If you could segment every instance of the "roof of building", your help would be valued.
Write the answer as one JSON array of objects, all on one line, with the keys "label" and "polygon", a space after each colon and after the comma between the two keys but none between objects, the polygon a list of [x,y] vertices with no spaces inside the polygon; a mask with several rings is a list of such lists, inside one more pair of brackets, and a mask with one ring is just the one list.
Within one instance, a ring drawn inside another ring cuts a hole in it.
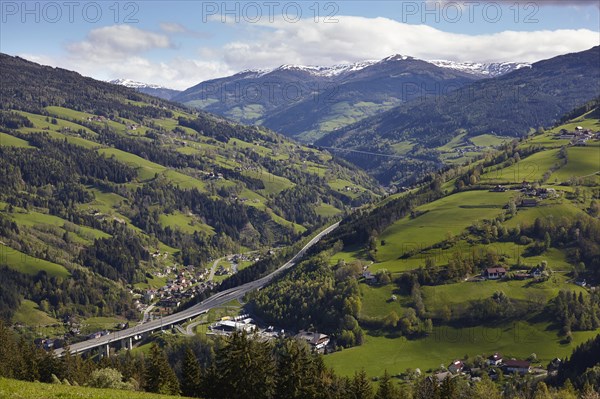
[{"label": "roof of building", "polygon": [[506,273],[506,269],[503,267],[497,267],[493,268],[487,268],[486,271],[488,274],[495,273]]},{"label": "roof of building", "polygon": [[521,360],[505,360],[503,364],[507,367],[516,368],[528,368],[530,367],[530,363],[529,361]]},{"label": "roof of building", "polygon": [[311,344],[316,345],[320,342],[325,340],[329,338],[327,335],[315,332],[310,332],[302,331],[296,335],[297,338],[302,339],[307,341]]}]

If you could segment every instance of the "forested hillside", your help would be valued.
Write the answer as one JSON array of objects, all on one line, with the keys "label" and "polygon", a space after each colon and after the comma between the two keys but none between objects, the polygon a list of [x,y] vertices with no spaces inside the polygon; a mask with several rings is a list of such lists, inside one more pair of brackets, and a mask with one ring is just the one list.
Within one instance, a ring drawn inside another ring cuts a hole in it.
[{"label": "forested hillside", "polygon": [[238,125],[204,113],[192,113],[177,105],[119,86],[97,81],[66,70],[41,66],[16,57],[0,55],[0,72],[3,78],[0,107],[0,272],[4,287],[0,293],[0,308],[3,319],[24,324],[38,323],[35,314],[51,316],[43,325],[59,324],[58,319],[118,316],[134,319],[140,316],[132,301],[147,289],[160,287],[187,267],[186,272],[198,277],[219,256],[291,244],[332,218],[377,197],[380,188],[362,172],[315,149],[303,147],[265,129]]}]

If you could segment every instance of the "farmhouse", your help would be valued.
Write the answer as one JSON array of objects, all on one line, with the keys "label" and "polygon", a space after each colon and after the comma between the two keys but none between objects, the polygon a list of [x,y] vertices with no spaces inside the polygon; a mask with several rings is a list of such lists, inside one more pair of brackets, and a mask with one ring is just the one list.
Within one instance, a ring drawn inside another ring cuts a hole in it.
[{"label": "farmhouse", "polygon": [[369,271],[367,270],[363,272],[363,277],[366,283],[369,284],[375,284],[377,280],[375,275],[374,275]]},{"label": "farmhouse", "polygon": [[324,334],[321,334],[316,332],[312,332],[300,331],[295,338],[307,341],[311,347],[317,350],[323,349],[329,344],[330,340],[328,336]]},{"label": "farmhouse", "polygon": [[503,365],[504,371],[508,373],[513,373],[526,374],[530,372],[531,366],[529,361],[517,360],[506,360]]},{"label": "farmhouse", "polygon": [[527,199],[522,199],[520,206],[523,207],[533,207],[537,206],[538,202],[535,198],[525,198]]},{"label": "farmhouse", "polygon": [[506,269],[502,267],[497,267],[493,268],[487,268],[484,272],[484,277],[488,279],[493,280],[503,278],[506,274]]},{"label": "farmhouse", "polygon": [[487,361],[488,365],[493,366],[498,366],[502,364],[503,357],[502,356],[500,353],[497,352],[495,353],[487,359]]},{"label": "farmhouse", "polygon": [[542,277],[543,273],[543,271],[539,268],[535,267],[531,272],[531,276],[534,278],[538,278]]},{"label": "farmhouse", "polygon": [[458,374],[458,373],[462,372],[462,371],[464,367],[464,363],[460,360],[454,360],[448,367],[448,371],[454,374]]}]

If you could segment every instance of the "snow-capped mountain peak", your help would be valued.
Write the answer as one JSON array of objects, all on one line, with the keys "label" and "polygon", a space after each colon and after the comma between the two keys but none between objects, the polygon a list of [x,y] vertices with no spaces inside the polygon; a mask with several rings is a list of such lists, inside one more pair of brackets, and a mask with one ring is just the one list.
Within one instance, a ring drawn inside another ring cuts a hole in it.
[{"label": "snow-capped mountain peak", "polygon": [[109,83],[115,84],[131,88],[138,89],[144,88],[155,89],[169,89],[167,88],[159,85],[151,84],[144,83],[128,79],[117,79],[113,80],[110,80]]},{"label": "snow-capped mountain peak", "polygon": [[500,76],[518,69],[531,67],[531,64],[527,63],[513,62],[489,63],[465,62],[459,62],[444,60],[431,60],[430,63],[442,68],[446,68],[486,77],[493,77]]},{"label": "snow-capped mountain peak", "polygon": [[395,54],[390,56],[389,56],[382,59],[380,62],[397,61],[402,61],[415,59],[413,57],[405,55],[399,54]]},{"label": "snow-capped mountain peak", "polygon": [[244,70],[238,74],[246,74],[248,78],[255,78],[279,71],[300,71],[305,72],[313,76],[326,77],[335,77],[344,74],[360,70],[379,62],[380,61],[369,60],[352,63],[339,64],[331,66],[319,66],[305,65],[285,64],[273,69],[264,69]]}]

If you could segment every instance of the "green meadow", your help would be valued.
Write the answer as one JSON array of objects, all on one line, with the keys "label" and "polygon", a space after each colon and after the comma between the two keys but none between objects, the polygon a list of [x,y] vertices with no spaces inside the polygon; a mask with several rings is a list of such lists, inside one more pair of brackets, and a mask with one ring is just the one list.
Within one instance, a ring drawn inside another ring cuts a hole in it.
[{"label": "green meadow", "polygon": [[595,336],[599,331],[574,332],[572,344],[565,344],[547,322],[522,321],[495,326],[481,326],[465,328],[446,327],[434,327],[433,333],[423,339],[409,340],[404,337],[366,336],[366,342],[360,346],[342,350],[325,356],[325,363],[339,374],[350,376],[364,368],[370,377],[381,376],[386,370],[393,375],[404,372],[408,369],[420,368],[422,372],[438,368],[442,365],[446,366],[454,360],[464,358],[465,354],[472,358],[478,354],[489,355],[500,351],[505,357],[526,358],[534,352],[540,362],[544,365],[557,356],[563,358],[569,355],[577,345]]},{"label": "green meadow", "polygon": [[572,177],[580,177],[600,173],[600,147],[592,146],[588,146],[584,147],[571,147],[567,149],[567,164],[555,172],[550,177],[550,181],[554,181],[556,179],[560,182],[568,181]]},{"label": "green meadow", "polygon": [[35,302],[25,299],[21,303],[20,307],[18,308],[13,317],[13,322],[17,323],[21,323],[28,326],[47,326],[61,323],[56,319],[51,317],[46,313],[39,309],[39,306]]},{"label": "green meadow", "polygon": [[155,175],[163,172],[167,169],[163,166],[147,160],[136,155],[113,148],[109,148],[107,149],[100,149],[99,152],[108,158],[114,157],[118,161],[125,163],[137,169],[138,177],[143,181],[147,181],[153,179]]},{"label": "green meadow", "polygon": [[28,142],[27,141],[11,135],[4,133],[0,132],[0,146],[9,146],[27,148],[35,148],[31,146],[30,146]]},{"label": "green meadow", "polygon": [[191,234],[197,231],[199,232],[203,232],[209,235],[214,235],[215,233],[213,227],[200,222],[193,217],[179,212],[176,212],[172,214],[161,214],[159,218],[159,223],[165,227],[169,226],[173,229],[179,229],[184,232]]},{"label": "green meadow", "polygon": [[523,181],[534,181],[541,180],[546,172],[555,165],[559,164],[558,149],[553,150],[541,151],[524,158],[512,165],[498,170],[492,170],[481,175],[480,181],[487,184],[506,183],[520,183]]},{"label": "green meadow", "polygon": [[25,274],[35,275],[41,271],[45,271],[48,275],[65,278],[69,276],[69,272],[64,266],[41,259],[32,257],[0,243],[0,263],[6,264],[10,268]]},{"label": "green meadow", "polygon": [[[393,224],[381,234],[377,249],[377,262],[396,260],[406,252],[418,248],[424,248],[446,239],[451,235],[456,235],[461,233],[470,225],[479,220],[493,218],[502,212],[502,208],[515,193],[514,192],[494,193],[486,191],[470,191],[454,194],[415,209],[423,214],[413,218],[407,217],[398,221]],[[385,245],[380,244],[384,241]]]}]

